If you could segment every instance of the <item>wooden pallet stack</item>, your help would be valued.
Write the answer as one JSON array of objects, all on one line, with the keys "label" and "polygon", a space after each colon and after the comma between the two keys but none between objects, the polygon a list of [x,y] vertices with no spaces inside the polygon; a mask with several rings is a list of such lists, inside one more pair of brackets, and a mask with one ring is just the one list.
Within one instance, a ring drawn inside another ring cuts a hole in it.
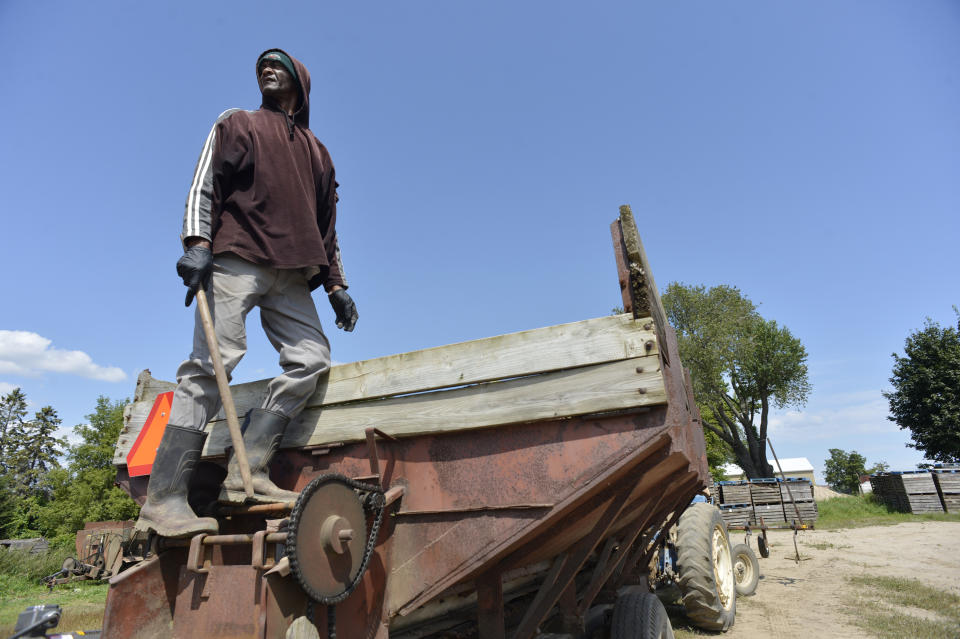
[{"label": "wooden pallet stack", "polygon": [[960,512],[960,470],[944,470],[938,469],[933,471],[933,477],[944,511],[949,512]]},{"label": "wooden pallet stack", "polygon": [[781,496],[787,519],[791,521],[797,518],[797,512],[804,523],[811,523],[816,521],[818,517],[818,510],[813,495],[813,487],[809,479],[789,478],[780,483]]},{"label": "wooden pallet stack", "polygon": [[880,500],[890,508],[902,512],[914,513],[943,512],[944,508],[932,474],[927,471],[904,471],[900,472],[881,473],[871,476],[871,486],[874,493]]},{"label": "wooden pallet stack", "polygon": [[751,504],[750,489],[749,483],[745,481],[726,481],[719,484],[721,503],[726,505],[739,504]]},{"label": "wooden pallet stack", "polygon": [[781,524],[787,521],[781,496],[779,481],[772,478],[770,479],[754,479],[749,481],[751,500],[754,506],[755,519],[759,523],[762,518],[764,524]]},{"label": "wooden pallet stack", "polygon": [[902,511],[903,507],[899,501],[897,493],[892,489],[892,476],[886,473],[878,473],[870,475],[871,491],[875,498],[892,510]]},{"label": "wooden pallet stack", "polygon": [[753,508],[750,498],[750,488],[748,483],[743,481],[724,481],[717,484],[717,502],[721,511],[721,515],[728,526],[742,526],[755,524]]},{"label": "wooden pallet stack", "polygon": [[714,486],[714,493],[722,515],[728,526],[758,525],[762,517],[763,524],[777,526],[797,520],[797,509],[803,522],[809,524],[815,522],[818,517],[818,511],[813,496],[813,488],[810,481],[805,479],[793,479],[783,480],[771,478],[720,482]]},{"label": "wooden pallet stack", "polygon": [[721,504],[719,507],[722,517],[728,526],[745,526],[754,524],[754,516],[752,504]]}]

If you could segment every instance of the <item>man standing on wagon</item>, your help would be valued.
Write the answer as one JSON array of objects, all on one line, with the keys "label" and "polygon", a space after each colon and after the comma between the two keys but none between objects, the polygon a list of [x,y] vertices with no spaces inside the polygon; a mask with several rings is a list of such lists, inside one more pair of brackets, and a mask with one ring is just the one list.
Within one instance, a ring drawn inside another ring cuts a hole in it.
[{"label": "man standing on wagon", "polygon": [[[280,49],[271,49],[257,57],[256,72],[263,103],[258,110],[229,109],[218,118],[203,147],[188,195],[181,237],[185,250],[176,267],[187,288],[187,306],[201,286],[206,290],[222,359],[228,375],[246,351],[245,317],[254,306],[259,307],[264,332],[278,352],[283,372],[269,383],[263,404],[247,414],[242,430],[257,502],[293,501],[298,494],[278,487],[269,479],[269,465],[291,420],[297,417],[330,365],[329,347],[310,292],[323,285],[335,314],[337,326],[351,332],[359,318],[353,301],[347,293],[336,232],[337,183],[330,155],[309,129],[310,77],[304,65]],[[200,317],[197,311],[192,353],[179,367],[170,418],[156,456],[137,528],[171,538],[218,531],[216,519],[196,516],[187,501],[187,487],[206,437],[204,427],[220,408],[220,397]],[[234,455],[220,495],[220,502],[243,503],[245,496],[239,466]]]}]

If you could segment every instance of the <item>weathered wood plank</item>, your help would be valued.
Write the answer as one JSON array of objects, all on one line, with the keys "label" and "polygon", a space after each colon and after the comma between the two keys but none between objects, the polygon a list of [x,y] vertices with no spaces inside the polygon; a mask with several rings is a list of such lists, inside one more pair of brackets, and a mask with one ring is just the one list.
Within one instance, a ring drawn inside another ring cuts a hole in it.
[{"label": "weathered wood plank", "polygon": [[750,492],[751,498],[754,504],[762,503],[767,504],[782,502],[781,497],[779,484],[775,483],[750,484]]},{"label": "weathered wood plank", "polygon": [[[307,409],[289,428],[281,446],[287,448],[364,439],[366,427],[376,427],[391,435],[398,437],[512,424],[666,403],[666,393],[656,356],[607,363],[505,381],[400,397]],[[229,441],[224,421],[212,424],[206,455],[216,455]]]},{"label": "weathered wood plank", "polygon": [[[658,344],[650,317],[636,320],[629,313],[526,331],[335,366],[308,402],[307,410],[343,403],[480,383],[502,378],[511,378],[659,353]],[[146,370],[138,379],[135,401],[125,412],[125,426],[116,449],[114,463],[124,464],[123,457],[136,438],[157,394],[174,389],[172,383],[153,379]],[[231,386],[238,413],[243,414],[263,403],[269,379]],[[223,419],[222,411],[213,421]]]},{"label": "weathered wood plank", "polygon": [[[623,314],[515,333],[344,364],[333,367],[306,405],[313,407],[465,385],[659,353],[658,344],[650,318],[638,320]],[[265,394],[269,379],[231,386],[238,412],[243,413],[259,405]],[[157,393],[169,390],[168,383],[153,381],[144,384],[143,400],[152,402]]]},{"label": "weathered wood plank", "polygon": [[[282,444],[284,448],[363,440],[366,427],[374,426],[396,437],[513,424],[607,411],[628,409],[667,403],[666,392],[657,356],[647,356],[455,389],[308,409],[290,426]],[[205,451],[208,456],[221,454],[230,441],[225,421],[216,421],[208,425],[209,437]],[[128,449],[140,431],[138,425],[130,424],[117,447],[114,464],[123,464]]]},{"label": "weathered wood plank", "polygon": [[721,503],[726,504],[738,504],[751,503],[750,492],[750,485],[745,483],[740,485],[720,484],[721,499]]},{"label": "weathered wood plank", "polygon": [[630,270],[627,262],[626,249],[624,244],[620,220],[618,218],[610,225],[611,237],[614,249],[615,260],[617,268],[619,285],[620,285],[624,313],[633,314],[634,304],[632,294],[632,289],[630,283]]},{"label": "weathered wood plank", "polygon": [[947,494],[960,493],[960,472],[946,471],[938,471],[934,473],[934,477],[936,484],[942,493]]},{"label": "weathered wood plank", "polygon": [[[633,306],[632,310],[634,317],[652,317],[659,341],[665,344],[665,332],[668,325],[665,312],[660,297],[630,205],[621,205],[620,210],[619,222],[630,274],[630,283]],[[663,351],[662,356],[666,365],[670,366],[667,352]]]},{"label": "weathered wood plank", "polygon": [[322,383],[307,406],[315,406],[423,391],[533,374],[657,353],[657,341],[649,318],[638,320],[623,314],[525,331],[340,365],[333,369],[326,384]]}]

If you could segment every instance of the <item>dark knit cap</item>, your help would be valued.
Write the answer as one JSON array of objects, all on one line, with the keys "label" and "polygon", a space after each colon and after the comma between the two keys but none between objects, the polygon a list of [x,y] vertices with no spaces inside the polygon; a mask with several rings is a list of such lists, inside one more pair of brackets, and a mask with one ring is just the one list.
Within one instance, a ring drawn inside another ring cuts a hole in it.
[{"label": "dark knit cap", "polygon": [[276,49],[272,49],[265,52],[259,57],[256,66],[258,75],[264,62],[271,60],[279,61],[290,73],[293,78],[297,80],[297,74],[293,62],[289,56],[282,51]]}]

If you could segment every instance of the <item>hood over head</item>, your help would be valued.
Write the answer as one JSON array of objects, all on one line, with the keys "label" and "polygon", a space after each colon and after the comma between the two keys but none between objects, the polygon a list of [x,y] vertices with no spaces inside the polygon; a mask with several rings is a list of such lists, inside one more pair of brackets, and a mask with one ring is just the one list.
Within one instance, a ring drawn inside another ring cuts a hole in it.
[{"label": "hood over head", "polygon": [[[310,76],[308,71],[304,64],[283,50],[278,48],[273,48],[265,51],[258,56],[255,68],[256,77],[259,78],[259,63],[263,56],[272,52],[276,52],[285,56],[292,62],[295,70],[295,75],[294,79],[299,85],[300,98],[299,105],[294,115],[294,121],[299,125],[305,128],[309,128],[309,108]],[[262,106],[267,106],[265,97]]]}]

